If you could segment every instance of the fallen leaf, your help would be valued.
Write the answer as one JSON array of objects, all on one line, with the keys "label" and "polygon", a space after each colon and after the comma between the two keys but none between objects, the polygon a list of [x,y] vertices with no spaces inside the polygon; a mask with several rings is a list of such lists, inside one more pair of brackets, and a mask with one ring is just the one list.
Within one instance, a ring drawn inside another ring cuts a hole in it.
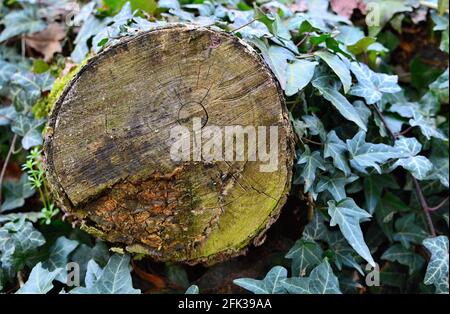
[{"label": "fallen leaf", "polygon": [[62,47],[59,41],[65,38],[66,32],[62,25],[55,23],[51,23],[47,28],[42,31],[35,33],[25,37],[26,43],[27,45],[43,55],[46,62],[50,61],[55,53],[62,52]]},{"label": "fallen leaf", "polygon": [[307,4],[305,0],[295,0],[295,1],[291,6],[290,4],[290,9],[294,12],[305,12],[308,8]]},{"label": "fallen leaf", "polygon": [[366,11],[366,6],[363,0],[331,0],[330,3],[332,10],[339,15],[345,17],[349,18],[352,16],[353,12],[355,9],[359,9],[364,15]]}]

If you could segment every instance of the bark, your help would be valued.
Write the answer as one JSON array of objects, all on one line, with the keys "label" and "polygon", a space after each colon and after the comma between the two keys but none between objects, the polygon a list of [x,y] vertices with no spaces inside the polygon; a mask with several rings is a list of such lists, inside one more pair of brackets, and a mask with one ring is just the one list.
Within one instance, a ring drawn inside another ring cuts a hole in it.
[{"label": "bark", "polygon": [[[265,231],[276,220],[289,192],[292,172],[293,154],[293,137],[284,102],[283,94],[271,72],[252,48],[236,37],[222,31],[190,25],[172,25],[139,34],[121,41],[89,60],[67,86],[52,111],[44,146],[48,181],[55,199],[64,210],[81,221],[83,229],[103,239],[117,244],[129,252],[149,254],[154,260],[192,263],[203,262],[211,263],[243,252],[248,245],[261,243]],[[267,162],[250,160],[238,161],[174,161],[169,154],[173,140],[170,135],[171,128],[181,125],[192,128],[192,117],[201,118],[202,128],[213,126],[278,126],[278,166],[275,172],[261,172],[260,166]]]}]

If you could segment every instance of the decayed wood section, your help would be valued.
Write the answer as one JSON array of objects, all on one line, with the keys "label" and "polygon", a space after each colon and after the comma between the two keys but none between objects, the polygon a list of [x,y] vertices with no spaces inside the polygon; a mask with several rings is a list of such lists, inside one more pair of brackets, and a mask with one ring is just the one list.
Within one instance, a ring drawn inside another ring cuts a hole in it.
[{"label": "decayed wood section", "polygon": [[[63,209],[81,221],[84,230],[133,252],[144,253],[160,261],[213,262],[242,252],[249,243],[261,243],[265,231],[277,218],[290,188],[293,157],[292,134],[282,94],[273,75],[253,49],[238,38],[225,32],[192,25],[173,25],[150,31],[125,39],[89,60],[66,88],[52,111],[45,141],[46,164],[48,180],[55,198]],[[273,172],[260,172],[261,161],[173,161],[169,154],[171,145],[170,128],[182,124],[188,125],[193,117],[199,117],[204,125],[278,126],[278,169]]]}]

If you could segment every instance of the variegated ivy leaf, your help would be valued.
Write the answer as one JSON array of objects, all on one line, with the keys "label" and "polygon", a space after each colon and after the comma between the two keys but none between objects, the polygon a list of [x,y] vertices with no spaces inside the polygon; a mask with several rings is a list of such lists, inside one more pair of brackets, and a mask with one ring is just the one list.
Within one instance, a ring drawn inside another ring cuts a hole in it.
[{"label": "variegated ivy leaf", "polygon": [[400,152],[398,148],[383,144],[379,144],[367,143],[365,140],[366,134],[364,131],[360,131],[351,139],[346,141],[347,147],[351,157],[350,162],[351,166],[359,171],[366,173],[367,172],[366,168],[372,167],[379,173],[381,173],[381,166],[389,160],[406,156]]},{"label": "variegated ivy leaf", "polygon": [[336,201],[340,201],[346,198],[345,184],[346,185],[353,182],[359,178],[353,175],[354,176],[347,177],[338,171],[336,171],[333,175],[329,177],[325,176],[321,176],[321,177],[315,188],[316,192],[328,191]]},{"label": "variegated ivy leaf", "polygon": [[41,120],[36,120],[24,115],[19,115],[13,123],[12,122],[11,130],[15,133],[23,137],[21,142],[24,149],[27,150],[33,147],[41,144],[43,139],[42,137],[42,133],[38,128],[45,122]]},{"label": "variegated ivy leaf", "polygon": [[28,181],[28,177],[27,174],[23,174],[18,182],[14,181],[6,181],[3,187],[4,191],[4,201],[0,207],[0,213],[21,207],[25,204],[25,200],[33,195],[35,191],[30,185]]},{"label": "variegated ivy leaf", "polygon": [[414,138],[407,138],[403,137],[395,142],[395,147],[399,148],[399,153],[404,154],[409,157],[399,159],[392,165],[390,169],[394,169],[400,166],[409,171],[416,179],[420,180],[424,180],[429,172],[433,169],[433,164],[425,157],[416,155],[422,150],[422,145]]},{"label": "variegated ivy leaf", "polygon": [[0,43],[8,39],[21,34],[29,34],[41,31],[46,28],[46,24],[38,15],[38,13],[35,7],[29,7],[22,10],[14,10],[4,16],[1,22],[5,27],[0,36]]},{"label": "variegated ivy leaf", "polygon": [[0,253],[1,251],[0,260],[3,268],[7,271],[7,274],[10,278],[14,275],[15,271],[19,270],[27,263],[28,259],[36,253],[37,248],[41,246],[45,243],[45,239],[40,232],[36,230],[30,222],[26,221],[25,217],[21,217],[19,220],[10,222],[7,223],[0,228]]},{"label": "variegated ivy leaf", "polygon": [[326,131],[323,124],[317,116],[313,115],[305,115],[301,117],[304,122],[305,122],[305,126],[308,130],[310,135],[318,135],[322,141],[325,141],[326,137]]},{"label": "variegated ivy leaf", "polygon": [[136,294],[140,293],[140,289],[134,289],[132,285],[132,280],[130,272],[130,256],[116,254],[112,256],[103,270],[94,262],[88,267],[85,282],[87,287],[79,287],[70,291],[70,293],[81,294]]},{"label": "variegated ivy leaf", "polygon": [[430,162],[433,164],[433,168],[425,180],[438,180],[444,186],[448,188],[449,186],[449,155],[448,144],[444,145],[442,142],[439,144],[437,143],[432,145],[441,145],[440,147],[443,147],[443,149],[437,149],[436,146],[433,147],[431,154],[429,158]]},{"label": "variegated ivy leaf", "polygon": [[286,290],[289,294],[311,294],[310,287],[310,279],[307,277],[294,277],[290,278],[287,278],[282,281],[282,284]]},{"label": "variegated ivy leaf", "polygon": [[358,80],[358,84],[352,87],[349,93],[352,95],[362,97],[366,100],[367,104],[374,104],[381,100],[383,93],[395,93],[402,90],[398,84],[398,77],[396,76],[379,73],[376,73],[370,69],[367,65],[360,63],[352,62],[350,68],[352,72]]},{"label": "variegated ivy leaf", "polygon": [[328,237],[328,230],[324,222],[324,220],[322,216],[317,210],[311,222],[310,221],[304,229],[302,236],[304,240],[311,241],[327,241]]},{"label": "variegated ivy leaf", "polygon": [[400,244],[395,244],[385,251],[381,257],[381,259],[387,260],[393,262],[397,262],[401,264],[409,267],[409,274],[411,275],[416,272],[422,268],[425,262],[422,256],[421,256],[416,253],[411,249],[407,249]]},{"label": "variegated ivy leaf", "polygon": [[[69,259],[69,255],[74,251],[79,244],[76,240],[70,240],[63,236],[60,236],[51,247],[49,255],[47,259],[43,263],[43,267],[50,271],[53,271],[59,268],[65,269]],[[61,272],[57,275],[56,279],[65,284],[67,280],[65,272]]]},{"label": "variegated ivy leaf", "polygon": [[339,283],[337,277],[335,276],[327,259],[325,259],[322,263],[311,271],[309,278],[310,282],[309,286],[312,294],[341,294],[339,287]]},{"label": "variegated ivy leaf", "polygon": [[[11,123],[16,119],[17,115],[17,113],[14,107],[15,106],[6,106],[8,107],[4,107],[0,108],[0,126],[2,126],[7,125]],[[0,88],[1,90],[1,85]]]},{"label": "variegated ivy leaf", "polygon": [[309,273],[313,268],[321,263],[322,259],[323,251],[319,244],[314,241],[299,239],[289,251],[284,258],[292,259],[292,275],[298,277],[302,277]]},{"label": "variegated ivy leaf", "polygon": [[324,158],[332,158],[334,166],[338,169],[344,172],[345,176],[350,176],[351,172],[345,153],[347,152],[347,147],[345,143],[339,138],[334,130],[331,130],[327,135],[324,147]]},{"label": "variegated ivy leaf", "polygon": [[446,136],[440,130],[436,128],[436,124],[435,119],[431,118],[428,118],[421,114],[421,113],[414,111],[412,119],[409,120],[409,124],[414,127],[414,126],[418,126],[420,129],[423,135],[428,139],[432,137],[437,138],[443,140],[448,140]]},{"label": "variegated ivy leaf", "polygon": [[285,90],[286,88],[287,76],[288,60],[294,60],[294,54],[289,50],[285,48],[278,46],[269,46],[263,41],[259,39],[252,39],[251,42],[256,45],[259,50],[260,50],[265,61],[269,66],[278,80],[282,89]]},{"label": "variegated ivy leaf", "polygon": [[329,232],[327,243],[328,241],[330,251],[332,252],[334,259],[334,263],[338,269],[338,270],[342,270],[343,266],[345,266],[356,269],[362,276],[364,273],[361,267],[355,258],[355,252],[348,244],[348,243],[341,233],[337,231]]},{"label": "variegated ivy leaf", "polygon": [[416,217],[414,213],[411,213],[399,218],[395,221],[395,232],[393,236],[393,239],[400,242],[404,247],[408,249],[411,247],[411,243],[421,244],[423,240],[427,237],[427,232],[421,227],[416,224]]},{"label": "variegated ivy leaf", "polygon": [[289,278],[282,280],[282,284],[289,294],[341,294],[338,278],[334,274],[330,265],[327,259],[324,259],[322,263],[313,269],[308,277],[295,277]]},{"label": "variegated ivy leaf", "polygon": [[449,293],[449,242],[447,236],[437,236],[439,237],[429,238],[424,240],[423,244],[428,250],[431,254],[431,258],[427,268],[424,282],[427,286],[433,284],[436,288],[436,293]]},{"label": "variegated ivy leaf", "polygon": [[330,76],[322,76],[312,81],[313,86],[322,94],[324,98],[331,102],[331,103],[339,112],[342,116],[348,120],[353,122],[359,126],[363,130],[367,130],[367,127],[363,119],[360,115],[359,111],[339,92],[339,87],[335,80]]},{"label": "variegated ivy leaf", "polygon": [[410,118],[409,123],[410,125],[419,127],[423,135],[429,139],[432,137],[444,140],[448,140],[442,132],[442,131],[437,128],[436,117],[435,117],[440,105],[436,96],[431,93],[426,93],[419,102],[401,102],[393,104],[389,109],[389,111],[394,112],[405,118]]},{"label": "variegated ivy leaf", "polygon": [[282,284],[283,279],[287,279],[287,271],[284,267],[280,266],[275,266],[269,271],[263,280],[258,280],[250,278],[241,278],[233,280],[233,283],[243,288],[256,294],[282,294],[286,292],[285,288]]},{"label": "variegated ivy leaf", "polygon": [[53,287],[53,282],[56,278],[64,269],[62,268],[57,268],[52,271],[45,269],[40,262],[34,266],[30,274],[28,279],[25,283],[16,293],[19,294],[45,294],[49,292]]},{"label": "variegated ivy leaf", "polygon": [[316,173],[317,169],[326,170],[323,158],[321,156],[320,151],[315,151],[311,153],[311,152],[308,146],[305,146],[305,150],[299,157],[297,164],[302,166],[302,170],[300,174],[300,178],[303,179],[304,185],[304,192],[307,193],[311,188],[314,182],[316,177]]},{"label": "variegated ivy leaf", "polygon": [[307,86],[313,77],[315,68],[318,62],[313,62],[305,60],[295,60],[294,62],[287,65],[287,80],[286,84],[285,93],[287,96],[291,96],[295,94]]},{"label": "variegated ivy leaf", "polygon": [[331,53],[327,51],[319,51],[314,53],[325,62],[335,73],[339,78],[343,85],[344,93],[346,93],[349,91],[352,84],[352,80],[350,70],[345,62],[343,62],[341,58],[337,55]]},{"label": "variegated ivy leaf", "polygon": [[356,205],[353,199],[347,198],[337,202],[333,200],[328,202],[328,213],[331,217],[330,226],[334,226],[338,225],[342,233],[353,249],[362,257],[373,266],[376,265],[364,240],[362,231],[359,224],[370,219],[371,215]]}]

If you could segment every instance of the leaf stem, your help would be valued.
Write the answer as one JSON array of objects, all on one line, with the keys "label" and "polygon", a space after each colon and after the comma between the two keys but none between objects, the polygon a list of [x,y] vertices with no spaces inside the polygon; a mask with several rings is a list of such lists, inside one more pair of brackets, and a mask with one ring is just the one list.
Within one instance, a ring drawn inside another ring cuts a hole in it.
[{"label": "leaf stem", "polygon": [[6,157],[4,161],[4,163],[2,169],[0,173],[0,206],[2,202],[2,190],[4,175],[5,175],[7,166],[12,155],[15,149],[15,144],[18,136],[16,135],[18,134],[14,134]]}]

